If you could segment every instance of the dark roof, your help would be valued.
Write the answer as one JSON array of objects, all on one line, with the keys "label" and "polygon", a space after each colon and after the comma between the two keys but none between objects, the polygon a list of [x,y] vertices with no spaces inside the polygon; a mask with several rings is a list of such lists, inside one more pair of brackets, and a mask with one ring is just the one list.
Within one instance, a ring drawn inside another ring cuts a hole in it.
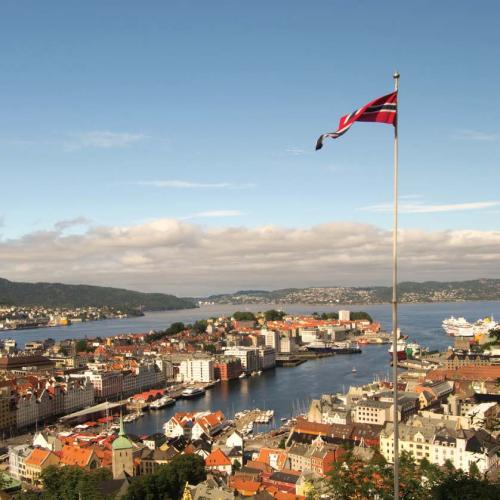
[{"label": "dark roof", "polygon": [[288,473],[281,471],[277,471],[272,474],[271,473],[270,479],[274,481],[278,481],[287,483],[296,484],[299,478],[299,475]]},{"label": "dark roof", "polygon": [[16,356],[0,357],[0,370],[12,370],[29,366],[54,366],[55,362],[44,356],[38,355],[31,356]]},{"label": "dark roof", "polygon": [[470,431],[465,431],[466,435],[470,436],[466,444],[466,451],[477,453],[483,453],[485,449],[488,452],[500,447],[498,443],[489,433],[482,429],[481,429],[470,434]]}]

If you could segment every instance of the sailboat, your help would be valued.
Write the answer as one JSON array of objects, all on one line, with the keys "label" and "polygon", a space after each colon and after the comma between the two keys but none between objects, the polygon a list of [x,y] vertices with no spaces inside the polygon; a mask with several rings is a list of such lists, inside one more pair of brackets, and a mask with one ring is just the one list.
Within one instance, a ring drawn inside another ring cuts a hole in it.
[{"label": "sailboat", "polygon": [[353,366],[351,371],[352,373],[356,373],[357,371],[356,367]]}]

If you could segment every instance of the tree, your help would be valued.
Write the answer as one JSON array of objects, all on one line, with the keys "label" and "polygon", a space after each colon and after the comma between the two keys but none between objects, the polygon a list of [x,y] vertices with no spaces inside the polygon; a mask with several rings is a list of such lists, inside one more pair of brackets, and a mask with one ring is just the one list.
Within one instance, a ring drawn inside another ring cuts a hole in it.
[{"label": "tree", "polygon": [[165,337],[175,335],[181,332],[186,328],[183,322],[173,322],[166,330],[153,333],[148,336],[148,341],[156,341],[160,340]]},{"label": "tree", "polygon": [[206,479],[205,464],[203,458],[197,455],[180,455],[175,458],[169,464],[160,466],[152,475],[143,476],[132,482],[124,498],[126,500],[172,500],[181,498],[186,482],[193,484],[197,484]]},{"label": "tree", "polygon": [[264,312],[264,317],[266,321],[279,321],[283,319],[283,317],[287,314],[283,311],[280,311],[273,309]]},{"label": "tree", "polygon": [[75,344],[75,351],[76,353],[85,352],[87,351],[88,347],[87,341],[84,339],[79,339],[81,340],[77,340]]},{"label": "tree", "polygon": [[351,320],[355,321],[356,320],[368,320],[372,324],[373,320],[370,314],[366,312],[362,311],[354,311],[356,312],[351,312],[350,316]]},{"label": "tree", "polygon": [[199,320],[195,322],[192,328],[198,333],[200,334],[205,332],[207,328],[208,324],[207,320]]},{"label": "tree", "polygon": [[49,466],[42,472],[41,477],[43,488],[42,500],[78,500],[82,498],[91,498],[97,500],[105,500],[105,496],[99,491],[99,486],[103,481],[111,478],[111,474],[109,470],[104,468],[90,471],[77,466],[67,466],[63,467]]},{"label": "tree", "polygon": [[207,352],[214,354],[216,353],[216,346],[213,344],[205,344],[204,346],[204,350]]},{"label": "tree", "polygon": [[488,480],[470,476],[462,470],[447,473],[440,484],[431,489],[431,498],[438,500],[488,500],[496,498],[500,498],[500,484],[496,483],[492,483]]},{"label": "tree", "polygon": [[255,315],[251,312],[242,311],[238,311],[233,314],[233,316],[234,320],[239,321],[255,321],[256,319]]}]

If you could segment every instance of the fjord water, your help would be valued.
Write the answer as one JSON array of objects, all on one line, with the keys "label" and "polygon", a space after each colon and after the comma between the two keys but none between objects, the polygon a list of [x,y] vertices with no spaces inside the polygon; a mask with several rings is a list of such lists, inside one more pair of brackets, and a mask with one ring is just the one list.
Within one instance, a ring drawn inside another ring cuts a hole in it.
[{"label": "fjord water", "polygon": [[[308,362],[294,368],[276,368],[261,375],[220,384],[207,391],[205,396],[192,400],[179,400],[175,406],[151,413],[126,426],[129,433],[146,434],[161,431],[162,425],[175,411],[207,410],[221,410],[230,418],[235,412],[248,408],[275,409],[275,425],[279,425],[279,419],[304,410],[310,400],[322,394],[346,390],[351,386],[368,382],[376,376],[383,378],[389,375],[389,357],[386,345],[378,346],[364,346],[360,355],[340,355]],[[147,332],[153,329],[163,329],[176,321],[191,323],[198,319],[228,315],[237,310],[260,311],[279,307],[274,305],[250,305],[242,306],[214,305],[197,309],[151,313],[143,317],[120,320],[110,320],[77,324],[67,327],[48,328],[2,333],[0,337],[15,337],[21,346],[28,341],[51,337],[55,339],[107,336],[133,332]],[[470,321],[492,315],[500,319],[500,302],[483,302],[440,303],[426,304],[404,304],[399,306],[399,321],[402,331],[415,341],[432,349],[445,349],[453,340],[445,334],[441,327],[442,320],[452,315],[465,317]],[[389,304],[368,306],[322,306],[293,304],[278,306],[291,314],[336,311],[343,308],[354,310],[363,310],[369,312],[375,321],[380,321],[384,330],[389,330],[391,323],[391,309]],[[356,366],[356,373],[351,372]]]}]

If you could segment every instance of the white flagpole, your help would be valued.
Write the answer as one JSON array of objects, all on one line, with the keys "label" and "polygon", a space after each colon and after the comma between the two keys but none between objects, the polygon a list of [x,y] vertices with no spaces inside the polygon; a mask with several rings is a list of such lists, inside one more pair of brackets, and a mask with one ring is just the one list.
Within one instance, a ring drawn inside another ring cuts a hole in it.
[{"label": "white flagpole", "polygon": [[[394,126],[394,154],[393,177],[393,242],[392,265],[392,310],[393,350],[392,354],[393,368],[393,418],[394,440],[394,499],[399,500],[399,433],[398,410],[398,390],[397,386],[398,378],[398,357],[397,353],[398,333],[398,313],[397,306],[398,302],[397,289],[397,243],[398,221],[398,137],[399,105],[399,95],[397,96],[396,119]],[[393,75],[395,86],[395,91],[399,90],[399,73],[395,72]]]}]

